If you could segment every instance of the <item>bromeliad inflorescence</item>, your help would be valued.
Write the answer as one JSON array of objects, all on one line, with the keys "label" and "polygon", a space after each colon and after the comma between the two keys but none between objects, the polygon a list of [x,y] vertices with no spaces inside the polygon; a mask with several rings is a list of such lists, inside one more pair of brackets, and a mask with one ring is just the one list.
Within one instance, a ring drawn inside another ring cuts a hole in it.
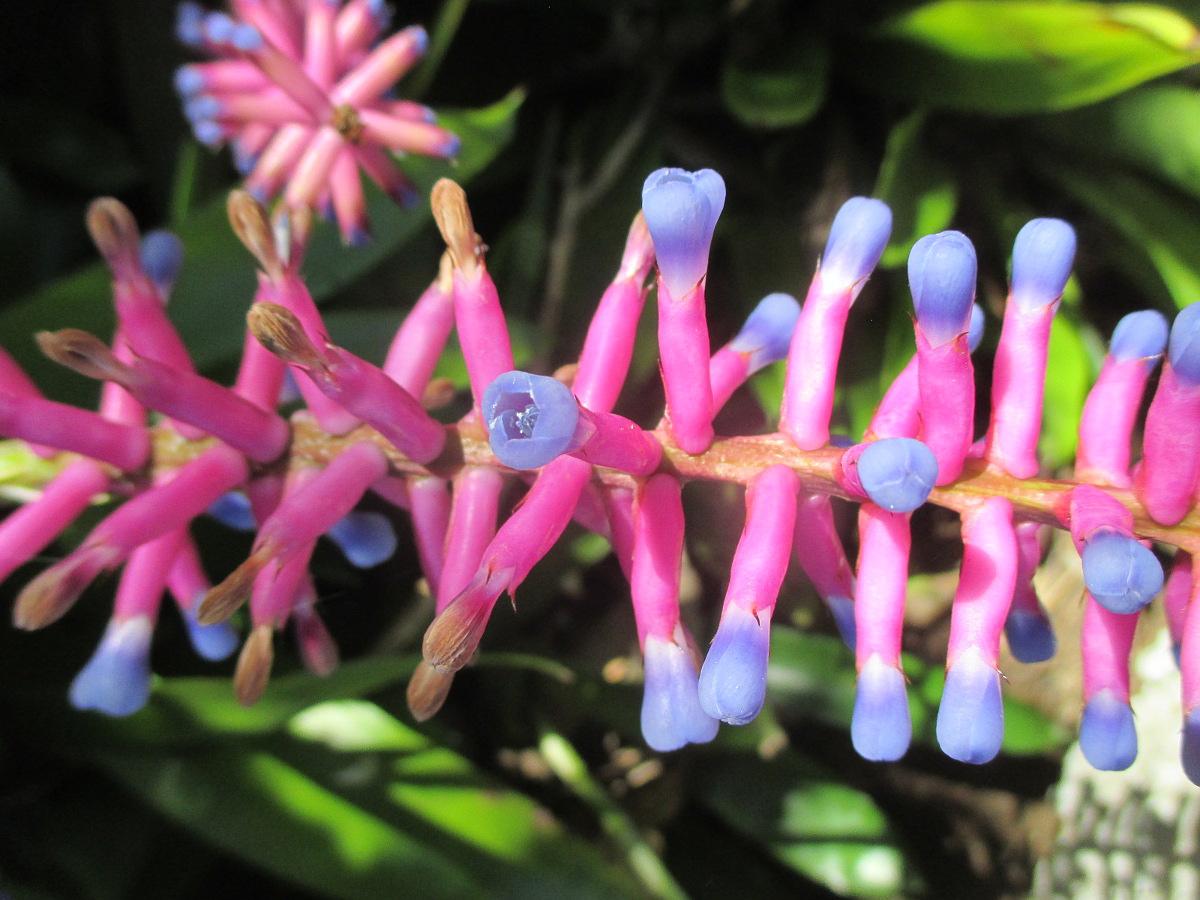
[{"label": "bromeliad inflorescence", "polygon": [[[318,614],[308,557],[324,534],[370,565],[395,547],[386,521],[354,511],[368,490],[408,511],[436,611],[407,695],[414,716],[427,719],[444,703],[456,672],[472,661],[500,595],[514,592],[572,520],[609,540],[628,579],[645,674],[641,726],[648,745],[663,751],[713,739],[721,722],[746,724],[765,704],[771,618],[792,557],[826,603],[858,666],[851,737],[869,760],[898,759],[912,736],[901,651],[912,511],[928,500],[961,515],[964,556],[953,608],[937,740],[956,759],[980,764],[997,755],[1003,733],[999,652],[1002,633],[1020,661],[1051,657],[1056,640],[1030,581],[1040,559],[1039,529],[1051,524],[1068,530],[1082,558],[1085,583],[1083,749],[1097,768],[1125,768],[1137,754],[1127,674],[1133,626],[1165,581],[1152,541],[1175,549],[1163,599],[1183,670],[1185,769],[1200,781],[1200,604],[1194,601],[1191,556],[1200,546],[1192,505],[1200,475],[1180,459],[1197,459],[1200,401],[1196,306],[1181,312],[1171,330],[1158,313],[1135,313],[1121,322],[1083,418],[1076,480],[1040,479],[1036,453],[1051,322],[1073,264],[1075,233],[1059,219],[1034,219],[1017,237],[986,436],[975,440],[973,351],[982,336],[983,314],[974,304],[976,257],[968,237],[949,231],[917,241],[908,264],[914,307],[914,352],[882,400],[861,441],[831,434],[835,376],[849,310],[889,240],[890,213],[880,201],[853,197],[839,212],[804,305],[784,293],[766,296],[733,339],[712,353],[704,311],[708,249],[726,193],[717,173],[664,170],[650,175],[615,275],[592,318],[580,360],[556,378],[515,370],[505,319],[462,188],[444,180],[432,192],[433,213],[448,248],[436,277],[399,329],[379,368],[333,343],[299,273],[308,227],[303,210],[281,213],[281,228],[248,193],[235,193],[229,207],[235,229],[262,267],[238,381],[229,389],[197,375],[163,308],[180,260],[179,246],[163,234],[140,237],[129,213],[111,199],[94,204],[88,224],[113,273],[119,327],[110,346],[77,330],[38,336],[49,356],[106,384],[99,413],[51,405],[8,358],[0,355],[0,430],[63,464],[42,495],[0,524],[0,560],[5,576],[44,547],[99,493],[128,497],[77,549],[24,587],[14,613],[19,628],[39,628],[59,618],[97,575],[123,567],[111,625],[70,692],[75,705],[123,716],[147,702],[149,645],[163,590],[175,595],[201,654],[220,659],[237,647],[229,616],[248,602],[251,631],[241,650],[234,685],[239,700],[252,704],[267,687],[275,632],[293,622],[304,660],[318,674],[336,665],[337,651]],[[693,479],[743,483],[747,511],[716,633],[706,651],[683,622],[679,601],[685,530],[682,491]],[[655,263],[666,413],[650,430],[612,412],[626,380]],[[779,433],[725,437],[713,434],[713,417],[754,371],[788,360]],[[207,512],[258,531],[248,560],[211,587],[188,532],[189,521]],[[445,425],[427,411],[447,390],[431,377],[452,328],[462,344],[473,403],[464,419]],[[833,497],[859,504],[857,565],[852,568],[833,520]],[[1141,396],[1164,348],[1168,358],[1147,419],[1140,463],[1131,454]],[[286,367],[295,371],[306,408],[285,421],[276,411]],[[532,479],[522,502],[498,524],[501,488],[510,477]],[[167,418],[147,426],[146,408]]]}]

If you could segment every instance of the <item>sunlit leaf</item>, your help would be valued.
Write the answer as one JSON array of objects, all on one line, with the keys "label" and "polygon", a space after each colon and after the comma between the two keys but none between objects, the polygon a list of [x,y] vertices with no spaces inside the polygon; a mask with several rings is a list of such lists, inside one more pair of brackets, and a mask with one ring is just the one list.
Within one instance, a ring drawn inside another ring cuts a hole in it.
[{"label": "sunlit leaf", "polygon": [[1145,4],[1015,0],[938,0],[897,15],[878,28],[856,71],[874,91],[939,107],[1003,114],[1066,109],[1101,100],[1158,76],[1190,66],[1200,60],[1200,45],[1195,27],[1182,16],[1166,8]]}]

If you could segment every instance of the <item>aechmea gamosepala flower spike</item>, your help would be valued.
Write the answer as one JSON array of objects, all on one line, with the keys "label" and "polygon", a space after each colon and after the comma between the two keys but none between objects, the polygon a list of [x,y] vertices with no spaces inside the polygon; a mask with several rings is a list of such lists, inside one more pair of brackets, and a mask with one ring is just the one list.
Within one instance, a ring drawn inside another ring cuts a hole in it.
[{"label": "aechmea gamosepala flower spike", "polygon": [[179,370],[147,358],[134,357],[129,363],[122,363],[110,348],[91,334],[75,329],[64,329],[57,332],[42,332],[36,335],[38,345],[49,358],[85,376],[118,384],[146,407],[196,427],[224,441],[256,462],[267,463],[279,459],[291,438],[290,428],[282,418],[242,398],[224,386],[189,371]]},{"label": "aechmea gamosepala flower spike", "polygon": [[698,691],[701,706],[709,715],[733,724],[745,724],[755,719],[765,700],[771,618],[788,564],[788,549],[795,525],[799,479],[790,468],[777,464],[764,470],[748,485],[746,495],[747,519],[735,553],[720,623],[700,672]]},{"label": "aechmea gamosepala flower spike", "polygon": [[642,189],[642,213],[652,238],[659,272],[658,313],[658,338],[669,426],[678,446],[692,455],[706,451],[713,439],[712,420],[714,413],[710,380],[696,377],[709,364],[710,346],[705,305],[705,278],[712,235],[725,202],[725,185],[719,174],[707,168],[693,173],[678,169],[661,169],[649,175]]},{"label": "aechmea gamosepala flower spike", "polygon": [[999,751],[1003,734],[1003,711],[1001,695],[1001,676],[997,666],[1000,638],[1012,599],[1018,571],[1018,549],[1012,519],[1012,503],[1005,497],[991,497],[962,514],[964,552],[959,581],[952,608],[945,683],[935,729],[940,747],[947,755],[962,762],[979,763],[990,761]]},{"label": "aechmea gamosepala flower spike", "polygon": [[1097,380],[1089,393],[1082,412],[1075,466],[1076,479],[1128,488],[1133,483],[1130,472],[1131,444],[1147,380],[1166,347],[1170,327],[1161,313],[1150,309],[1127,315],[1121,319],[1113,333],[1109,351]]},{"label": "aechmea gamosepala flower spike", "polygon": [[939,466],[938,485],[948,484],[958,477],[973,440],[975,389],[968,340],[975,289],[976,259],[972,243],[960,232],[948,231],[918,239],[910,254],[908,264],[909,281],[914,303],[922,440],[934,452]]},{"label": "aechmea gamosepala flower spike", "polygon": [[1136,612],[1145,607],[1163,587],[1164,577],[1162,567],[1153,553],[1133,536],[1133,516],[1126,507],[1104,491],[1089,484],[1079,484],[1071,490],[1065,515],[1060,512],[1082,559],[1085,585],[1096,601],[1111,612],[1125,614]]},{"label": "aechmea gamosepala flower spike", "polygon": [[1084,706],[1079,729],[1079,743],[1085,757],[1094,768],[1107,771],[1125,770],[1133,763],[1137,755],[1138,743],[1130,701],[1130,683],[1129,662],[1138,617],[1137,613],[1121,614],[1110,612],[1085,593],[1085,607],[1081,638]]},{"label": "aechmea gamosepala flower spike", "polygon": [[1060,219],[1043,218],[1030,221],[1019,231],[1014,245],[1010,297],[1006,308],[995,360],[992,388],[992,416],[987,441],[986,457],[1019,479],[1032,477],[1038,473],[1037,444],[1041,426],[1043,397],[1051,325],[1073,264],[1076,242],[1074,230]]},{"label": "aechmea gamosepala flower spike", "polygon": [[771,363],[785,359],[800,311],[800,304],[790,294],[774,293],[763,298],[754,309],[737,335],[712,356],[709,365],[714,410],[720,410],[736,390],[748,377]]},{"label": "aechmea gamosepala flower spike", "polygon": [[660,442],[628,419],[611,413],[595,413],[583,408],[566,385],[554,378],[514,370],[500,375],[485,391],[481,407],[493,451],[503,464],[519,470],[536,469],[566,453],[593,464],[619,469],[637,476],[649,475],[658,466],[662,452]]},{"label": "aechmea gamosepala flower spike", "polygon": [[891,210],[882,201],[856,196],[844,203],[834,220],[824,252],[802,308],[789,349],[785,389],[782,402],[780,428],[803,450],[814,450],[828,444],[836,375],[847,317],[851,305],[879,260],[890,236],[892,221]]},{"label": "aechmea gamosepala flower spike", "polygon": [[933,487],[938,473],[937,461],[931,450],[918,440],[907,438],[887,438],[856,445],[846,450],[842,457],[839,483],[853,494],[866,497],[888,512],[910,512],[924,503]]},{"label": "aechmea gamosepala flower spike", "polygon": [[[869,441],[892,437],[917,437],[921,429],[918,375],[918,356],[914,353],[907,364],[895,378],[884,395],[864,435],[864,440]],[[968,338],[968,349],[971,354],[978,348],[984,334],[985,316],[981,306],[973,303]]]},{"label": "aechmea gamosepala flower spike", "polygon": [[1173,525],[1182,520],[1192,506],[1200,474],[1200,304],[1194,302],[1178,313],[1171,328],[1167,356],[1156,392],[1147,413],[1143,441],[1143,458],[1135,478],[1135,492],[1153,520],[1165,525]]},{"label": "aechmea gamosepala flower spike", "polygon": [[437,457],[445,443],[445,428],[426,413],[420,402],[378,368],[325,339],[321,345],[314,341],[306,333],[298,317],[282,305],[261,301],[252,305],[247,316],[249,331],[270,351],[302,371],[325,395],[384,435],[397,449],[417,462],[428,462]]}]

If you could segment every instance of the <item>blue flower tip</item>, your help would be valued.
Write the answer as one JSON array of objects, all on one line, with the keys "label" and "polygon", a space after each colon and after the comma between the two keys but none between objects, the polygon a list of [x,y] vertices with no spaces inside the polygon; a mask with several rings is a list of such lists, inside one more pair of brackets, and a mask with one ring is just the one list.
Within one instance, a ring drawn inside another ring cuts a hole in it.
[{"label": "blue flower tip", "polygon": [[888,438],[871,443],[858,458],[858,476],[863,488],[874,503],[890,512],[908,512],[916,509],[925,502],[937,479],[938,465],[933,452],[919,440],[908,438]]},{"label": "blue flower tip", "polygon": [[244,494],[237,492],[229,492],[217,499],[207,510],[208,515],[230,528],[242,531],[252,531],[257,528],[249,500]]},{"label": "blue flower tip", "polygon": [[973,353],[978,347],[982,340],[985,329],[985,314],[982,308],[979,304],[973,304],[972,306],[968,338],[968,350]]},{"label": "blue flower tip", "polygon": [[1200,384],[1200,303],[1192,303],[1177,314],[1171,328],[1168,344],[1168,352],[1171,365],[1177,377],[1186,384],[1192,386]]},{"label": "blue flower tip", "polygon": [[1181,758],[1184,771],[1189,780],[1200,787],[1200,708],[1185,715],[1181,747]]},{"label": "blue flower tip", "polygon": [[456,157],[461,149],[461,139],[456,135],[450,135],[438,149],[437,155],[449,159]]},{"label": "blue flower tip", "polygon": [[1126,315],[1119,321],[1112,335],[1110,346],[1110,354],[1118,359],[1145,359],[1151,364],[1163,353],[1166,346],[1170,330],[1166,318],[1156,310],[1143,310]]},{"label": "blue flower tip", "polygon": [[863,197],[854,197],[844,203],[835,216],[820,264],[821,279],[832,284],[850,286],[860,283],[869,276],[877,264],[888,242],[892,225],[892,215],[889,207],[880,200]]},{"label": "blue flower tip", "polygon": [[205,81],[203,75],[191,66],[185,65],[178,68],[174,74],[173,81],[176,92],[183,98],[189,98],[201,92],[204,88]]},{"label": "blue flower tip", "polygon": [[142,239],[140,247],[140,259],[143,270],[161,290],[168,291],[174,284],[177,279],[183,263],[184,249],[182,242],[174,233],[161,230],[156,230],[147,233]]},{"label": "blue flower tip", "polygon": [[852,743],[859,755],[870,761],[896,761],[904,755],[911,741],[911,722],[904,676],[900,669],[886,664],[878,656],[872,656],[858,674],[851,726]]},{"label": "blue flower tip", "polygon": [[229,38],[234,47],[244,52],[252,52],[262,48],[265,44],[262,34],[252,25],[242,23],[236,25]]},{"label": "blue flower tip", "polygon": [[345,242],[347,246],[358,248],[365,247],[371,243],[372,237],[368,228],[363,225],[357,225],[350,226],[345,235]]},{"label": "blue flower tip", "polygon": [[1056,639],[1049,621],[1041,615],[1025,610],[1013,610],[1008,615],[1005,625],[1005,631],[1010,651],[1018,661],[1026,664],[1044,662],[1052,658],[1056,652]]},{"label": "blue flower tip", "polygon": [[644,649],[645,680],[641,722],[644,739],[651,748],[663,752],[678,749],[688,743],[705,743],[715,738],[720,722],[705,712],[700,703],[698,693],[698,677],[689,651],[685,646],[648,636]]},{"label": "blue flower tip", "polygon": [[211,625],[201,625],[190,612],[184,615],[189,640],[195,652],[203,659],[214,662],[226,659],[238,648],[239,641],[238,634],[228,622],[219,623]]},{"label": "blue flower tip", "polygon": [[970,331],[977,267],[974,247],[966,236],[956,231],[946,231],[919,239],[912,248],[908,262],[908,275],[918,323],[925,337],[933,347],[940,346]]},{"label": "blue flower tip", "polygon": [[216,44],[222,44],[231,41],[238,26],[236,22],[225,13],[215,12],[203,14],[203,37]]},{"label": "blue flower tip", "polygon": [[148,617],[138,616],[130,619],[110,623],[95,653],[71,684],[69,694],[70,703],[79,710],[91,709],[113,716],[128,716],[140,710],[149,698],[151,679],[149,664],[149,650],[152,626]]},{"label": "blue flower tip", "polygon": [[946,755],[961,762],[976,764],[988,763],[999,753],[1003,735],[1003,712],[999,672],[971,650],[961,656],[947,672],[936,725],[938,743]]},{"label": "blue flower tip", "polygon": [[192,132],[198,142],[210,148],[217,148],[224,139],[224,131],[220,125],[213,121],[205,120],[192,123]]},{"label": "blue flower tip", "polygon": [[372,568],[392,557],[399,544],[391,521],[381,513],[366,511],[353,511],[338,522],[327,532],[328,537],[336,544],[352,565],[362,569]]},{"label": "blue flower tip", "polygon": [[1099,691],[1089,699],[1084,708],[1079,731],[1080,747],[1089,764],[1100,771],[1119,771],[1127,769],[1137,758],[1138,744],[1132,708],[1109,690],[1105,689]]},{"label": "blue flower tip", "polygon": [[417,54],[423,55],[427,52],[429,40],[428,34],[425,28],[421,26],[410,26],[413,39],[414,50]]},{"label": "blue flower tip", "polygon": [[853,600],[846,596],[832,595],[825,598],[825,600],[839,633],[848,649],[853,653],[856,648],[856,626]]},{"label": "blue flower tip", "polygon": [[492,451],[502,463],[514,469],[527,470],[541,467],[564,453],[577,449],[576,436],[580,417],[578,403],[568,387],[554,378],[516,371],[499,375],[484,392],[481,408],[488,430]]},{"label": "blue flower tip", "polygon": [[723,179],[715,171],[707,169],[691,172],[681,169],[668,168],[654,171],[643,185],[642,206],[645,220],[651,235],[662,281],[672,297],[682,298],[702,280],[707,270],[709,249],[717,220],[724,206],[725,190]]},{"label": "blue flower tip", "polygon": [[205,11],[200,4],[192,2],[183,2],[178,5],[175,26],[175,33],[178,40],[186,46],[197,48],[202,45],[204,38],[204,27]]},{"label": "blue flower tip", "polygon": [[1101,528],[1088,538],[1081,553],[1085,585],[1096,601],[1111,612],[1125,614],[1136,612],[1144,608],[1163,587],[1164,576],[1161,564],[1151,551],[1131,537],[1110,528]]},{"label": "blue flower tip", "polygon": [[710,716],[735,725],[747,724],[756,717],[764,704],[769,652],[769,623],[740,606],[731,603],[725,610],[711,647],[700,672],[698,690],[701,707]]},{"label": "blue flower tip", "polygon": [[729,344],[731,350],[749,355],[749,371],[754,372],[772,363],[787,358],[792,336],[800,313],[800,303],[791,295],[784,293],[773,293],[763,298],[754,309],[737,335]]},{"label": "blue flower tip", "polygon": [[1019,232],[1014,243],[1012,269],[1012,297],[1021,309],[1031,310],[1056,302],[1062,295],[1072,267],[1076,248],[1076,238],[1074,230],[1068,223],[1056,218],[1038,218],[1027,223]]}]

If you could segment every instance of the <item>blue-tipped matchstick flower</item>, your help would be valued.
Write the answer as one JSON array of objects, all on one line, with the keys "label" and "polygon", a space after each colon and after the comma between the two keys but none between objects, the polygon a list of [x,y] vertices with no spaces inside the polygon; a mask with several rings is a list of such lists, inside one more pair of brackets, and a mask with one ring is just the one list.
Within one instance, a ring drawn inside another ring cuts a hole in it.
[{"label": "blue-tipped matchstick flower", "polygon": [[1148,367],[1152,367],[1166,347],[1170,329],[1165,317],[1159,312],[1154,310],[1141,310],[1124,316],[1118,323],[1113,332],[1110,343],[1110,354],[1119,360],[1138,359],[1145,360]]},{"label": "blue-tipped matchstick flower", "polygon": [[1025,311],[1055,303],[1061,298],[1073,264],[1076,247],[1076,236],[1073,228],[1063,220],[1052,218],[1040,218],[1029,221],[1020,231],[1014,241],[1011,286],[1011,298]]},{"label": "blue-tipped matchstick flower", "polygon": [[719,174],[709,168],[693,172],[675,168],[665,168],[653,172],[645,181],[642,194],[643,213],[652,238],[660,274],[672,298],[681,299],[702,280],[707,270],[709,251],[714,230],[725,203],[725,184]]},{"label": "blue-tipped matchstick flower", "polygon": [[973,649],[963,653],[948,670],[938,714],[936,732],[939,745],[948,756],[962,762],[979,764],[990,761],[999,752],[1003,733],[1003,710],[999,672]]},{"label": "blue-tipped matchstick flower", "polygon": [[1086,759],[1094,768],[1104,771],[1120,771],[1129,768],[1137,757],[1138,745],[1133,713],[1130,705],[1108,690],[1101,690],[1089,699],[1084,708],[1080,725],[1079,740],[1081,749]]},{"label": "blue-tipped matchstick flower", "polygon": [[856,294],[876,266],[886,246],[891,232],[892,216],[890,209],[880,200],[864,197],[853,197],[842,205],[833,221],[824,252],[820,260],[820,278],[827,287],[840,286],[851,287]]},{"label": "blue-tipped matchstick flower", "polygon": [[196,607],[182,614],[187,629],[189,641],[195,651],[201,658],[211,661],[220,661],[228,658],[238,647],[240,640],[238,634],[228,622],[205,625],[200,624],[195,615],[195,609],[199,603],[197,599]]},{"label": "blue-tipped matchstick flower", "polygon": [[218,498],[205,512],[220,523],[230,528],[241,531],[252,531],[256,528],[256,524],[249,500],[243,492],[230,492]]},{"label": "blue-tipped matchstick flower", "polygon": [[135,713],[145,705],[150,693],[149,649],[153,626],[147,616],[137,616],[123,621],[112,621],[107,628],[95,653],[72,683],[69,696],[72,705],[78,709],[92,709],[114,716],[126,716]]},{"label": "blue-tipped matchstick flower", "polygon": [[389,519],[380,513],[365,511],[354,511],[347,515],[331,528],[326,534],[339,548],[351,564],[362,569],[372,568],[391,558],[397,547],[397,537]]},{"label": "blue-tipped matchstick flower", "polygon": [[908,260],[908,273],[918,325],[932,348],[939,347],[970,331],[972,319],[977,264],[974,248],[965,235],[955,231],[948,231],[922,238],[914,245]]},{"label": "blue-tipped matchstick flower", "polygon": [[911,739],[911,723],[904,674],[900,669],[886,664],[879,656],[872,656],[859,672],[856,687],[856,694],[851,726],[852,743],[857,753],[865,759],[873,761],[896,761],[906,753]]},{"label": "blue-tipped matchstick flower", "polygon": [[730,604],[722,615],[721,623],[701,670],[698,689],[700,704],[709,715],[735,725],[747,724],[757,716],[765,700],[770,631],[769,620],[758,617],[740,605]]},{"label": "blue-tipped matchstick flower", "polygon": [[1084,580],[1088,590],[1099,603],[1111,612],[1123,614],[1135,612],[1145,607],[1162,588],[1164,581],[1162,566],[1152,552],[1132,537],[1110,528],[1099,528],[1084,540],[1082,555]]},{"label": "blue-tipped matchstick flower", "polygon": [[938,473],[937,461],[932,451],[918,440],[907,438],[889,438],[869,443],[857,459],[857,476],[865,492],[874,503],[890,512],[910,512],[924,503],[933,487]]},{"label": "blue-tipped matchstick flower", "polygon": [[719,722],[705,711],[700,704],[697,688],[698,677],[692,655],[685,641],[676,642],[651,636],[646,639],[643,650],[645,675],[643,703],[641,713],[641,726],[644,738],[650,747],[663,752],[678,749],[689,743],[704,743],[712,740],[718,731]]},{"label": "blue-tipped matchstick flower", "polygon": [[181,240],[171,232],[163,231],[150,231],[143,237],[140,246],[140,259],[142,268],[163,294],[169,292],[177,279],[183,263],[184,250]]},{"label": "blue-tipped matchstick flower", "polygon": [[763,298],[754,309],[737,335],[729,344],[729,349],[748,356],[748,374],[753,373],[772,363],[786,358],[794,330],[801,311],[800,303],[791,295],[784,293],[773,293]]}]

